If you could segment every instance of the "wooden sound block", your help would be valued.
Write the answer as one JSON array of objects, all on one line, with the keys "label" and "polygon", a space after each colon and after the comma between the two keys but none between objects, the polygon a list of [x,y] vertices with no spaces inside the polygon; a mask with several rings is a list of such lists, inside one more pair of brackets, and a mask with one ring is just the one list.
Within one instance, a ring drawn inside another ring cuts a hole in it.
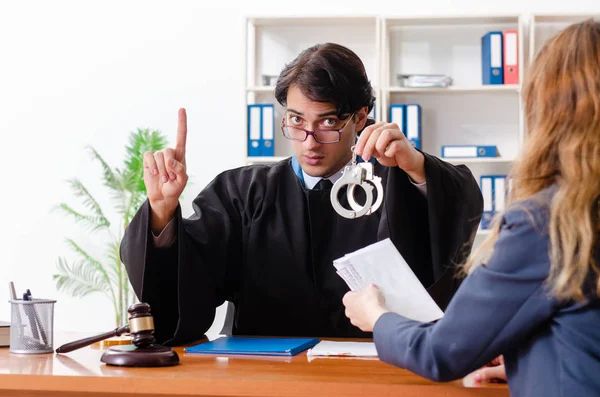
[{"label": "wooden sound block", "polygon": [[131,345],[112,346],[105,351],[100,360],[108,365],[134,367],[156,367],[177,365],[179,362],[179,355],[169,347],[153,344],[142,348]]}]

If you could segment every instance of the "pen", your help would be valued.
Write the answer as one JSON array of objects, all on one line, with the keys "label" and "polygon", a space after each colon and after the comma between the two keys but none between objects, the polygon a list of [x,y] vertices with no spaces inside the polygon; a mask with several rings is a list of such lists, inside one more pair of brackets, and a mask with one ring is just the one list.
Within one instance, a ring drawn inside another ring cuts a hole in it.
[{"label": "pen", "polygon": [[[34,317],[33,321],[31,325],[34,338],[39,339],[38,331],[38,327],[41,335],[42,341],[46,346],[48,344],[46,334],[34,304],[32,304],[31,307]],[[23,296],[23,300],[33,301],[32,295],[30,289],[27,289]],[[32,315],[29,311],[27,315]],[[31,323],[31,316],[30,321]]]},{"label": "pen", "polygon": [[[34,339],[39,340],[39,337],[37,324],[32,312],[33,306],[29,307],[23,306],[23,308],[29,320],[32,335]],[[28,295],[26,291],[22,296],[22,300],[25,301],[29,301],[31,300],[29,295]]]},{"label": "pen", "polygon": [[[17,307],[13,307],[16,312],[16,320],[18,324],[14,325],[20,338],[23,334],[23,324],[22,319],[20,313],[20,309],[17,305]],[[17,301],[16,291],[14,285],[14,284],[11,280],[9,283],[9,288],[10,296],[12,301]]]},{"label": "pen", "polygon": [[17,299],[16,292],[14,285],[14,284],[11,280],[9,283],[9,288],[11,300],[15,300]]}]

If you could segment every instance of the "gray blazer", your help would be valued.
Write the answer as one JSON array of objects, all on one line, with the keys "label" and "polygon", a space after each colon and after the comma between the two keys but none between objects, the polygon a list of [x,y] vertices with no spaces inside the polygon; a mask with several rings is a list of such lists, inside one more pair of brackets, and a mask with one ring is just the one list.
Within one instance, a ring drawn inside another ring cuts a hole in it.
[{"label": "gray blazer", "polygon": [[[548,295],[545,282],[550,270],[548,224],[549,216],[548,205],[555,189],[549,188],[524,203],[512,206],[502,219],[501,231],[492,256],[486,266],[480,266],[466,278],[449,304],[443,318],[433,323],[422,323],[410,320],[394,313],[385,313],[374,325],[374,339],[379,356],[382,361],[404,368],[434,381],[448,381],[461,378],[486,364],[500,354],[504,354],[510,392],[513,397],[526,396],[562,396],[571,397],[600,396],[600,301],[594,294],[593,281],[587,291],[590,297],[587,303],[561,302]],[[600,249],[596,245],[595,258],[600,264]]]}]

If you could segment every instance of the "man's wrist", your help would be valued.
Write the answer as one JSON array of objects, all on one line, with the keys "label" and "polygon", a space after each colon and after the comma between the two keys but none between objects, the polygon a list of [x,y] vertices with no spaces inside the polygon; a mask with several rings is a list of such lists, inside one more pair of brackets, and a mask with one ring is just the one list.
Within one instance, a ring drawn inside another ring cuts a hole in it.
[{"label": "man's wrist", "polygon": [[178,204],[172,205],[167,205],[160,203],[154,203],[150,201],[151,216],[150,223],[151,230],[158,235],[170,221],[173,217]]},{"label": "man's wrist", "polygon": [[416,157],[415,164],[415,168],[408,170],[404,170],[415,184],[422,184],[426,182],[425,165],[424,167],[425,160],[424,155],[420,152],[415,149]]}]

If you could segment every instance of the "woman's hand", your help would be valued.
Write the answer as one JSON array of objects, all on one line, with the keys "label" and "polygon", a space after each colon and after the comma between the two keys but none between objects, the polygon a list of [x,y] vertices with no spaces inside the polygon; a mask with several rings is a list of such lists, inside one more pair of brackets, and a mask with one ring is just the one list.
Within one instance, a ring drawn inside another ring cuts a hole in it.
[{"label": "woman's hand", "polygon": [[383,295],[379,289],[372,283],[368,288],[359,292],[347,292],[343,298],[343,303],[346,307],[345,314],[350,319],[352,324],[366,332],[371,332],[376,322],[381,315],[389,311],[385,308]]}]

